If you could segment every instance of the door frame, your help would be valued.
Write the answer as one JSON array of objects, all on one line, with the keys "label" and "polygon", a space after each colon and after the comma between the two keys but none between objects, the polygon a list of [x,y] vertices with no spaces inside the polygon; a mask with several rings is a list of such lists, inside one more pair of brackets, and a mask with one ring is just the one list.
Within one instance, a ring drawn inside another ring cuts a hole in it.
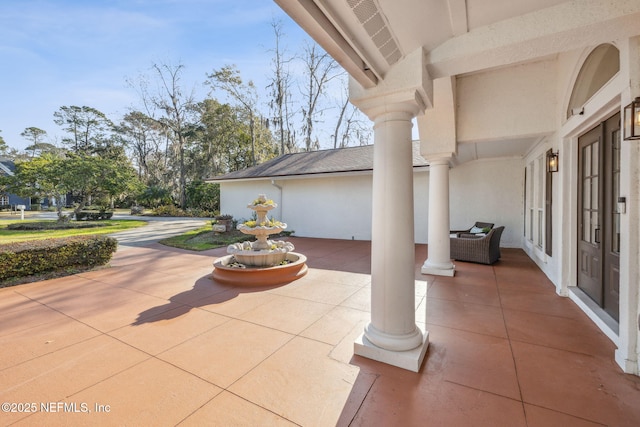
[{"label": "door frame", "polygon": [[[617,212],[617,204],[612,201],[616,196],[611,193],[616,189],[620,192],[619,185],[614,188],[614,176],[612,168],[614,163],[614,137],[618,138],[618,147],[620,147],[620,112],[618,111],[602,120],[594,126],[577,136],[576,153],[577,168],[576,173],[576,227],[575,236],[576,260],[575,264],[576,286],[601,310],[609,316],[617,325],[619,321],[619,304],[620,300],[619,283],[620,253],[612,251],[615,224],[613,219]],[[597,156],[597,171],[593,172],[590,166],[585,166],[584,161],[595,157]],[[595,183],[596,189],[586,198],[584,188],[586,182],[593,189]],[[584,241],[585,233],[584,226],[589,227],[588,241]],[[583,223],[585,209],[590,217]],[[594,216],[592,212],[597,212],[596,223],[592,224]],[[597,142],[597,151],[592,149]],[[585,208],[585,199],[589,206]],[[588,147],[592,147],[590,150],[584,150]],[[592,203],[597,199],[597,205]],[[618,228],[620,219],[618,215]],[[584,155],[588,151],[589,156]]]}]

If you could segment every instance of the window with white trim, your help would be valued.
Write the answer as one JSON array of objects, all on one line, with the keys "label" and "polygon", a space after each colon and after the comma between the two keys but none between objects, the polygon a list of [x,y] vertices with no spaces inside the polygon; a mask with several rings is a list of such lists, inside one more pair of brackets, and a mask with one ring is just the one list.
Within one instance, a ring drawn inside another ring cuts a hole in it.
[{"label": "window with white trim", "polygon": [[544,156],[540,156],[536,161],[537,165],[536,170],[535,208],[536,214],[536,234],[535,243],[537,247],[541,249],[543,244],[544,214],[544,176],[543,172],[545,169]]},{"label": "window with white trim", "polygon": [[545,180],[545,156],[542,155],[533,160],[526,166],[525,175],[526,188],[525,189],[525,236],[531,243],[540,249],[543,248],[545,233]]},{"label": "window with white trim", "polygon": [[526,175],[525,179],[526,183],[525,218],[525,236],[529,241],[533,241],[533,229],[534,213],[533,206],[534,184],[534,164],[532,161],[526,168]]}]

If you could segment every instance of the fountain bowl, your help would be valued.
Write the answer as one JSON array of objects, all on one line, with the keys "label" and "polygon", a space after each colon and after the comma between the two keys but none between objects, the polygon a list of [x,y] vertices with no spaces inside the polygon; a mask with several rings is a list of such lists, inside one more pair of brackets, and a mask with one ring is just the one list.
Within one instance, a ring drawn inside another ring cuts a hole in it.
[{"label": "fountain bowl", "polygon": [[267,267],[276,266],[282,263],[286,258],[287,252],[263,251],[265,252],[257,251],[239,251],[233,254],[236,260],[236,261],[249,267]]},{"label": "fountain bowl", "polygon": [[253,267],[249,266],[245,268],[229,267],[228,265],[236,255],[229,255],[219,258],[214,264],[213,279],[219,283],[252,287],[261,286],[273,286],[288,283],[296,280],[306,275],[308,268],[306,264],[307,257],[297,252],[289,252],[285,254],[285,258],[289,263],[282,265],[278,265],[267,267]]}]

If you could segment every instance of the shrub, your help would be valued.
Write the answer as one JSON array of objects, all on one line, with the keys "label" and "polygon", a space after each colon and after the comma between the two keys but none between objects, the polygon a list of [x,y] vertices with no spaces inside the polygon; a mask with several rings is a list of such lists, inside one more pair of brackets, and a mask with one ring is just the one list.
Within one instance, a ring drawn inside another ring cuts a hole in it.
[{"label": "shrub", "polygon": [[74,267],[90,267],[107,264],[117,248],[117,240],[113,238],[104,236],[75,236],[71,237],[4,244],[0,245],[0,282],[12,278],[29,276]]},{"label": "shrub", "polygon": [[154,209],[153,213],[157,216],[185,216],[185,212],[181,209],[173,205],[162,205],[164,206],[159,206]]},{"label": "shrub", "polygon": [[166,206],[161,206],[154,209],[153,215],[158,216],[183,217],[209,217],[213,216],[213,212],[208,211],[199,209],[191,209],[189,208],[185,210],[182,209],[173,205],[164,205]]},{"label": "shrub", "polygon": [[219,184],[206,183],[202,181],[197,180],[189,183],[185,189],[186,201],[186,206],[195,209],[206,211],[213,211],[219,209],[220,193],[220,188]]},{"label": "shrub", "polygon": [[105,220],[110,219],[113,215],[113,211],[95,210],[83,210],[76,213],[75,216],[77,221],[87,220],[92,221]]},{"label": "shrub", "polygon": [[7,229],[12,230],[25,230],[23,231],[43,230],[78,229],[91,228],[107,226],[110,224],[106,223],[94,222],[71,223],[73,222],[53,221],[40,221],[36,222],[14,223],[7,225]]},{"label": "shrub", "polygon": [[172,202],[171,193],[169,189],[164,188],[157,186],[149,186],[139,195],[138,200],[141,204],[147,207],[156,208],[161,206],[170,204]]}]

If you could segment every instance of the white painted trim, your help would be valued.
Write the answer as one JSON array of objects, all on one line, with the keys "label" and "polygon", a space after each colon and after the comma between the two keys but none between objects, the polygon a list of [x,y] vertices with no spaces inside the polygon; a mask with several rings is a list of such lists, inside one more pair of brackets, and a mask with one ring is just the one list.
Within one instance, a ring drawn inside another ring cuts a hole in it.
[{"label": "white painted trim", "polygon": [[[244,182],[268,180],[274,180],[279,181],[301,179],[331,178],[338,177],[360,176],[365,175],[372,175],[373,171],[370,168],[369,170],[342,172],[325,172],[310,174],[287,175],[277,176],[279,175],[244,178],[230,179],[214,179],[216,178],[207,179],[206,182],[211,183],[223,183]],[[429,166],[414,166],[413,169],[414,173],[425,173],[429,171]]]},{"label": "white painted trim", "polygon": [[617,347],[620,347],[620,338],[617,331],[612,327],[612,323],[616,323],[615,320],[607,316],[603,310],[599,309],[593,301],[576,286],[570,286],[568,289],[569,297],[596,325]]}]

